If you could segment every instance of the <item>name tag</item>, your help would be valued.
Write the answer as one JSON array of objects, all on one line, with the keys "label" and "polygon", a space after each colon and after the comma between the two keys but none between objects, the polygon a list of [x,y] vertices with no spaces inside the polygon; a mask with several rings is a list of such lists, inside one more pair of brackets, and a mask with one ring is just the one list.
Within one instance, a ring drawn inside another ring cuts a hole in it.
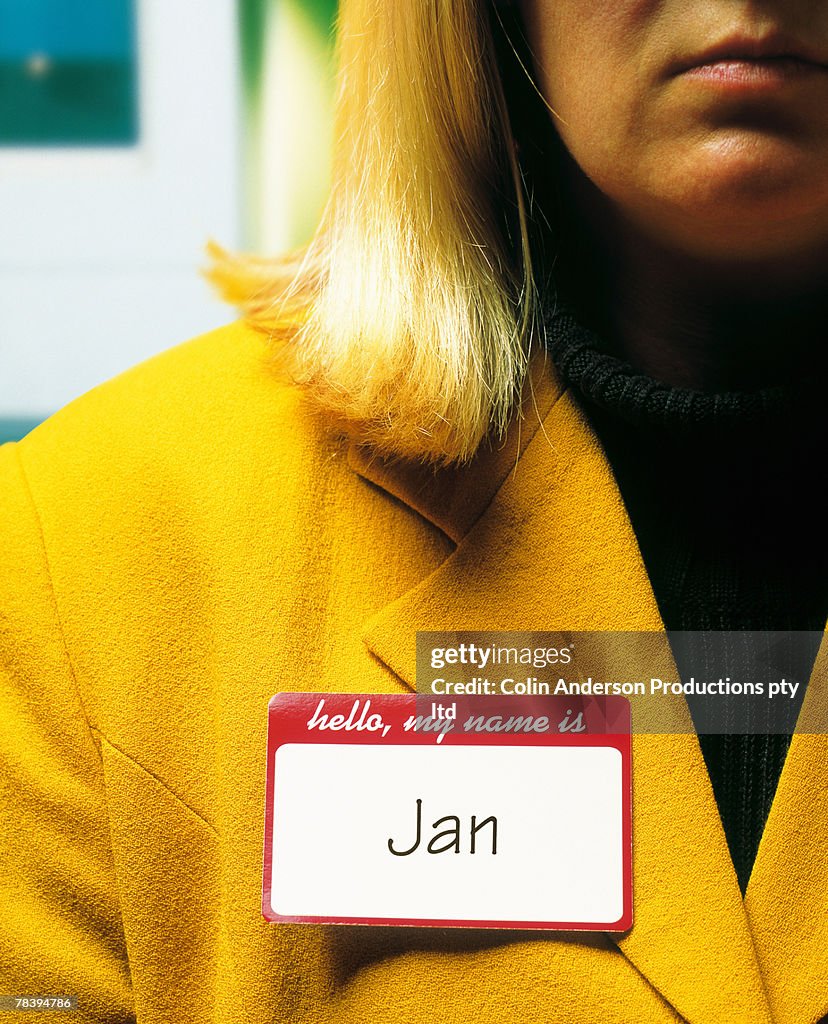
[{"label": "name tag", "polygon": [[464,697],[439,703],[418,695],[306,694],[276,694],[269,707],[262,915],[273,922],[625,931],[632,926],[630,708],[626,697]]}]

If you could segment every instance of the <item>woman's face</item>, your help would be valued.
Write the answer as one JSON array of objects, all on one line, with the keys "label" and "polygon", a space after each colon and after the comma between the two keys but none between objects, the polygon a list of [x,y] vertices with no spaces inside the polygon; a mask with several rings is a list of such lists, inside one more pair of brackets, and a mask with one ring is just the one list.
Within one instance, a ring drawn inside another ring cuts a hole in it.
[{"label": "woman's face", "polygon": [[819,250],[828,240],[828,0],[519,0],[540,88],[556,115],[555,125],[575,161],[622,217],[645,235],[694,256],[713,259],[780,258]]}]

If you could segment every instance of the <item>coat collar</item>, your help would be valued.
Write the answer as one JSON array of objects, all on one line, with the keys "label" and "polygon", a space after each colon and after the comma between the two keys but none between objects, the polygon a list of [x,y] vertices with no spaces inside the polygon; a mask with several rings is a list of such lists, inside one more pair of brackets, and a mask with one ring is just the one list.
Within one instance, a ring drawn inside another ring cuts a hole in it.
[{"label": "coat collar", "polygon": [[434,467],[414,462],[379,458],[368,447],[352,444],[349,449],[349,463],[354,471],[412,508],[441,530],[457,545],[461,542],[511,474],[516,472],[520,459],[537,432],[543,430],[545,420],[565,391],[544,352],[537,355],[532,362],[520,410],[502,443],[484,444],[473,460],[462,469]]},{"label": "coat collar", "polygon": [[771,995],[775,1019],[780,1024],[796,1024],[801,1021],[820,1021],[828,1016],[828,856],[825,851],[828,834],[828,785],[825,780],[828,763],[828,633],[818,653],[797,726],[765,828],[745,898],[745,903],[761,969]]},{"label": "coat collar", "polygon": [[[413,639],[416,631],[664,630],[638,547],[610,468],[580,409],[543,359],[536,359],[521,412],[503,445],[485,450],[464,470],[438,470],[375,459],[353,446],[350,459],[355,471],[426,517],[457,545],[447,559],[413,588],[375,614],[364,626],[365,645],[411,688],[415,687],[416,661]],[[627,934],[613,937],[622,953],[690,1024],[718,1024],[723,1020],[761,1022],[815,1019],[828,1009],[820,979],[826,976],[825,859],[818,849],[828,828],[828,797],[815,809],[811,788],[816,765],[825,763],[825,736],[796,739],[769,821],[745,905],[741,897],[698,740],[687,728],[689,717],[683,697],[660,705],[663,733],[674,724],[677,735],[635,735],[633,749],[635,926]],[[778,885],[792,828],[807,808],[809,830],[799,838],[802,878],[780,895]],[[784,979],[791,952],[790,925],[799,923],[802,956],[815,980],[809,991]],[[817,912],[819,938],[808,938],[800,892],[809,893]],[[773,983],[773,1011],[763,981],[763,971]],[[813,743],[820,747],[821,759],[810,755]]]}]

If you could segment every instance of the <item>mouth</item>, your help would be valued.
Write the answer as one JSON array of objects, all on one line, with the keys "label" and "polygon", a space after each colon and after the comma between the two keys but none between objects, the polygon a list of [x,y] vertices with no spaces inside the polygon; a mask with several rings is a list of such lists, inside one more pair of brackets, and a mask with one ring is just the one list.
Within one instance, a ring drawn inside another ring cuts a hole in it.
[{"label": "mouth", "polygon": [[734,34],[696,53],[678,59],[670,69],[671,76],[689,75],[732,84],[772,84],[818,71],[828,71],[826,55],[815,52],[809,45],[778,33],[768,33],[763,35]]}]

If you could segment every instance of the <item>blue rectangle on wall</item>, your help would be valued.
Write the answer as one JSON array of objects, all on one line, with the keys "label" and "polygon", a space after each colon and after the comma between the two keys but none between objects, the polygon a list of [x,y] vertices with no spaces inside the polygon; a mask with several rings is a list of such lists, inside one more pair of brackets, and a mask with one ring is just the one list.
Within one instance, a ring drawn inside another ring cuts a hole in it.
[{"label": "blue rectangle on wall", "polygon": [[0,146],[130,146],[138,140],[138,68],[135,0],[19,0],[0,0]]}]

